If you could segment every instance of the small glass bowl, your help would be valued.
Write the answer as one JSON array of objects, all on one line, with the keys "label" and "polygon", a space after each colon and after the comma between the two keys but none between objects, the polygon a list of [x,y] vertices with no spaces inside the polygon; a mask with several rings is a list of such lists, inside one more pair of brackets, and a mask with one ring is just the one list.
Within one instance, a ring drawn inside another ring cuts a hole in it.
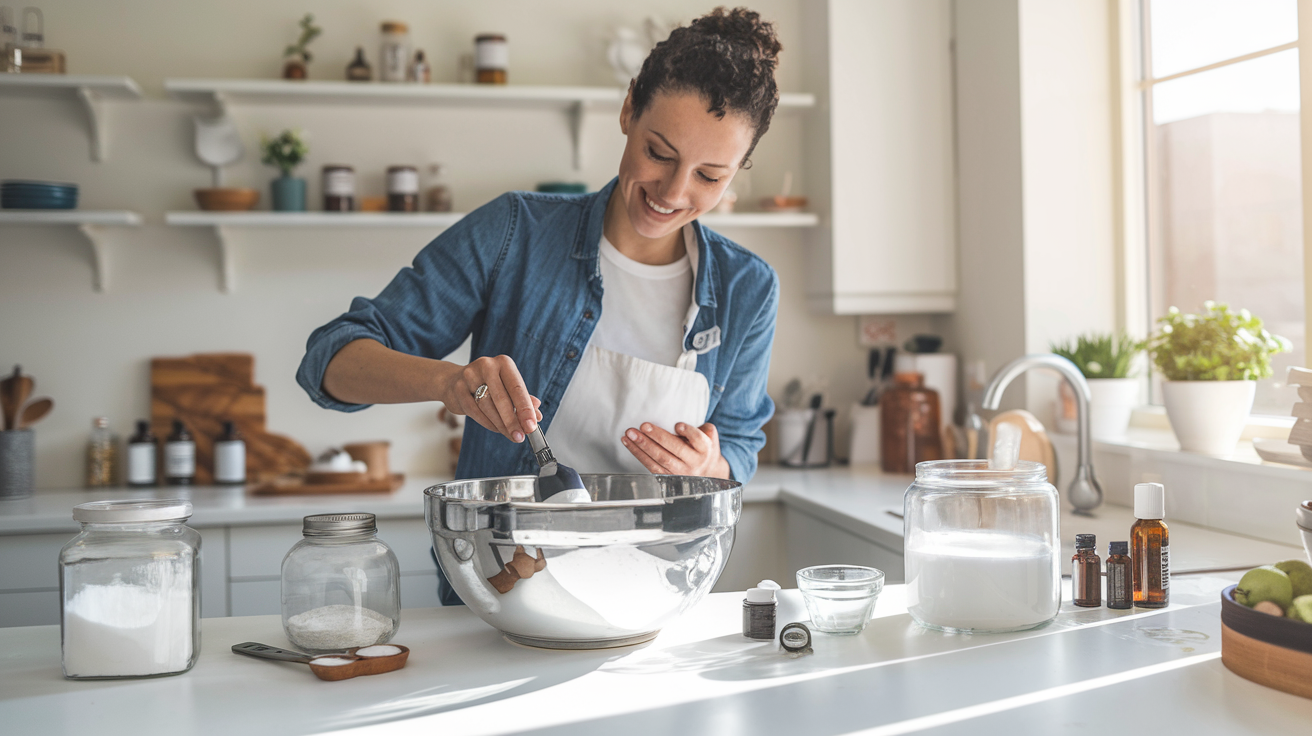
[{"label": "small glass bowl", "polygon": [[797,571],[796,578],[814,628],[818,631],[831,634],[850,635],[860,633],[871,619],[875,603],[883,586],[885,573],[872,567],[836,564],[810,567]]}]

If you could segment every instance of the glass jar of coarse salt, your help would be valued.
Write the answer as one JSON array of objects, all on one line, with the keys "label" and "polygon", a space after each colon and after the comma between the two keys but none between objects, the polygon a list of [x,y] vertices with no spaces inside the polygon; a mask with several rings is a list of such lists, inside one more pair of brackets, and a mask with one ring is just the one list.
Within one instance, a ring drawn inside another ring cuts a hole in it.
[{"label": "glass jar of coarse salt", "polygon": [[73,519],[81,523],[83,531],[62,548],[59,559],[61,605],[62,665],[66,679],[108,679],[165,676],[189,671],[199,655],[199,534],[184,523],[192,513],[192,504],[182,499],[105,501],[86,503],[73,508]]},{"label": "glass jar of coarse salt", "polygon": [[303,539],[291,548],[283,562],[281,583],[283,628],[290,642],[301,650],[316,654],[386,643],[392,639],[399,625],[400,603],[398,561],[389,546],[378,538],[375,515],[367,513],[314,514],[303,519]]}]

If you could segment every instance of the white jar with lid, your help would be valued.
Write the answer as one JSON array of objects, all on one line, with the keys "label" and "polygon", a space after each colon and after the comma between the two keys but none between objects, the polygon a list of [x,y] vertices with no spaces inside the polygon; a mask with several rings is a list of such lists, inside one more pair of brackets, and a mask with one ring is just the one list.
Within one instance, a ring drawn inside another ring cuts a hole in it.
[{"label": "white jar with lid", "polygon": [[405,82],[410,48],[407,23],[393,21],[386,21],[381,24],[381,41],[378,80],[385,82]]},{"label": "white jar with lid", "polygon": [[399,563],[388,545],[378,538],[375,516],[368,513],[312,514],[303,519],[303,539],[291,548],[282,565],[282,616],[284,631],[291,642],[303,651],[320,653],[385,643],[391,640],[400,624]]},{"label": "white jar with lid", "polygon": [[1021,461],[1012,470],[991,470],[985,460],[948,460],[917,463],[915,481],[904,495],[904,534],[906,593],[909,615],[924,627],[958,633],[997,633],[1035,628],[1055,619],[1061,603],[1061,568],[1057,491],[1047,480],[1046,469],[1040,463]]},{"label": "white jar with lid", "polygon": [[186,672],[195,664],[199,651],[199,534],[184,524],[193,511],[190,502],[175,499],[106,501],[77,505],[72,518],[82,524],[82,531],[61,550],[59,560],[63,673],[69,679],[108,679],[162,676]]}]

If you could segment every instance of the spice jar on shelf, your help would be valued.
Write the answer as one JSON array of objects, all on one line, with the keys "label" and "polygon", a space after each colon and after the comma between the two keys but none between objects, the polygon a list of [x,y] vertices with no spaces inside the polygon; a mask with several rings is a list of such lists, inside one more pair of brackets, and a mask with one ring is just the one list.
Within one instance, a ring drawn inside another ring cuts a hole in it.
[{"label": "spice jar on shelf", "polygon": [[381,39],[379,69],[379,82],[406,82],[409,57],[409,41],[408,26],[404,23],[393,21],[386,21],[381,24]]},{"label": "spice jar on shelf", "polygon": [[87,446],[86,485],[89,489],[114,486],[117,471],[117,439],[109,428],[109,423],[107,417],[98,417],[93,420],[93,427]]},{"label": "spice jar on shelf", "polygon": [[74,507],[73,516],[83,530],[60,551],[59,564],[61,599],[62,664],[65,677],[72,679],[108,679],[159,676],[186,672],[195,664],[199,651],[199,534],[185,525],[193,506],[185,500],[96,501]]},{"label": "spice jar on shelf", "polygon": [[330,164],[322,167],[322,184],[324,203],[323,208],[325,212],[349,212],[354,210],[355,206],[356,181],[354,169],[350,166],[335,164]]},{"label": "spice jar on shelf", "polygon": [[417,168],[410,166],[392,166],[387,169],[386,177],[388,196],[388,210],[392,212],[418,212],[419,180]]},{"label": "spice jar on shelf", "polygon": [[482,84],[506,84],[508,79],[508,60],[509,54],[506,36],[499,34],[480,34],[475,39],[475,56],[476,82]]},{"label": "spice jar on shelf", "polygon": [[389,546],[378,538],[375,515],[367,513],[311,515],[302,522],[304,539],[294,545],[283,561],[281,583],[283,628],[289,640],[301,650],[317,653],[385,643],[391,640],[400,624],[399,564]]}]

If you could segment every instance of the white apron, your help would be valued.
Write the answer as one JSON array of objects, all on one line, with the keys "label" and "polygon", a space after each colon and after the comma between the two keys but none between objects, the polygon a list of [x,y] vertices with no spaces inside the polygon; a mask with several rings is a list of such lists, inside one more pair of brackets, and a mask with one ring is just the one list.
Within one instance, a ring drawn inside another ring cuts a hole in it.
[{"label": "white apron", "polygon": [[[549,442],[557,459],[581,473],[649,473],[620,441],[626,430],[649,422],[674,434],[679,421],[695,427],[706,422],[710,395],[709,386],[704,376],[696,371],[697,355],[718,345],[718,339],[695,339],[696,349],[682,351],[676,366],[663,365],[589,345],[586,349],[549,428]],[[684,345],[699,310],[696,300],[696,279],[698,256],[696,237],[691,228],[686,228],[685,239],[694,280],[692,299],[682,330]]]}]

